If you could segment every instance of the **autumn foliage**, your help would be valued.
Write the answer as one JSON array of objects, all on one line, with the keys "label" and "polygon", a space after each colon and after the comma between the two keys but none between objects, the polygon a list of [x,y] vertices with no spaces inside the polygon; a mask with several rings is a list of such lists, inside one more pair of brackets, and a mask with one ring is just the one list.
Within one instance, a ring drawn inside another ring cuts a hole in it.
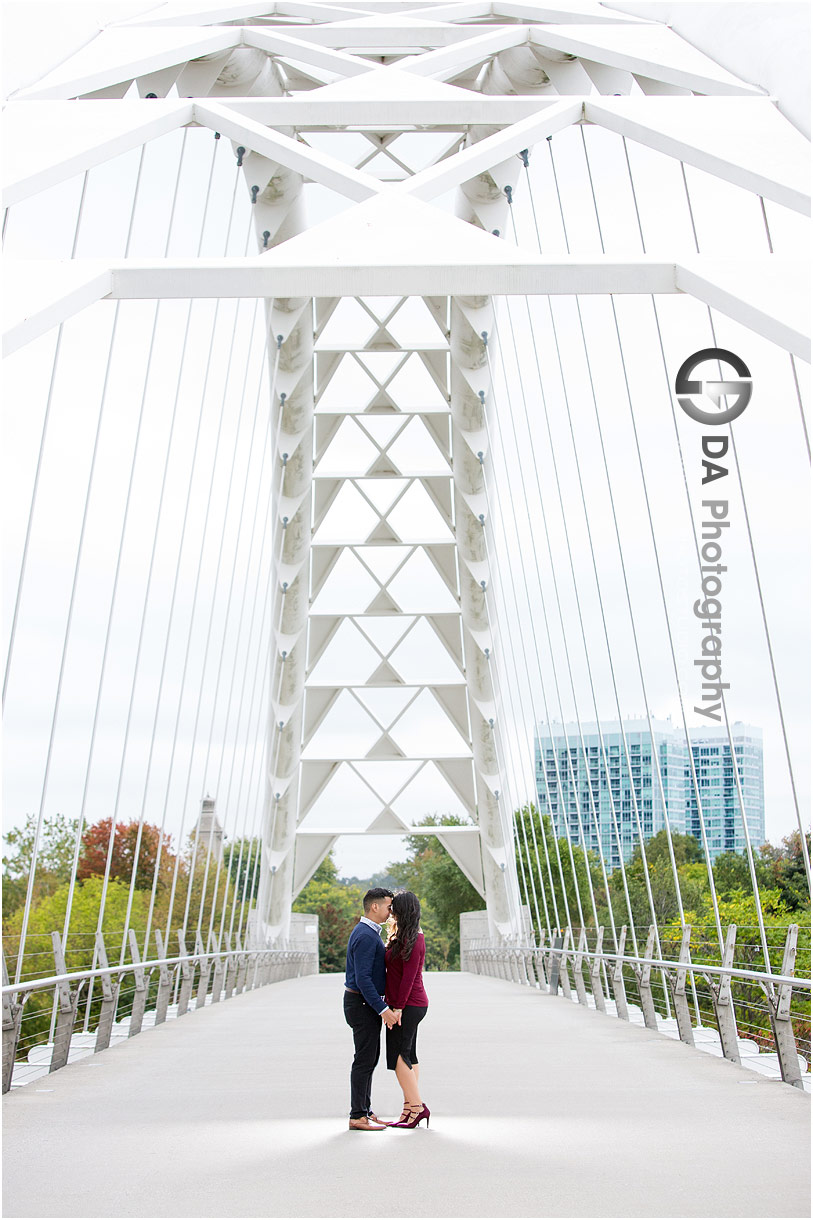
[{"label": "autumn foliage", "polygon": [[[110,863],[110,877],[130,885],[136,853],[138,858],[135,874],[135,889],[151,889],[160,845],[158,888],[163,888],[171,882],[175,859],[169,834],[162,835],[158,826],[142,823],[139,843],[139,821],[133,820],[128,823],[120,822],[116,824]],[[81,851],[77,874],[78,880],[83,881],[92,876],[104,876],[110,842],[112,818],[108,817],[88,827],[83,834]]]}]

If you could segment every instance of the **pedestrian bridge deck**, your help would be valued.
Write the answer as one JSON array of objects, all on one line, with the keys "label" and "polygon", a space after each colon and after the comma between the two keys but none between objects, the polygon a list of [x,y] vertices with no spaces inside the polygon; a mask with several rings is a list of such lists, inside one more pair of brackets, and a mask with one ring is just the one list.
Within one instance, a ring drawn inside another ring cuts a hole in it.
[{"label": "pedestrian bridge deck", "polygon": [[[17,1090],[4,1099],[4,1214],[8,1216],[171,1217],[553,1216],[558,1217],[809,1216],[809,1095],[651,1031],[502,980],[465,974],[428,974],[430,1010],[419,1037],[424,1093],[432,1112],[430,1129],[360,1134],[346,1130],[351,1036],[341,1014],[341,976],[323,975],[282,982],[197,1011]],[[400,1091],[381,1061],[374,1080],[373,1105],[382,1117],[398,1114]]]}]

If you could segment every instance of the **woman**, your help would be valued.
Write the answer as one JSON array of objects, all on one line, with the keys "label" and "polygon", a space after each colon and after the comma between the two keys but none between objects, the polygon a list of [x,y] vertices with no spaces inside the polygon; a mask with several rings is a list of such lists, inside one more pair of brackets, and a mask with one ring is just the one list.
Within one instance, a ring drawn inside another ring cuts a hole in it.
[{"label": "woman", "polygon": [[393,896],[391,911],[392,926],[386,949],[386,998],[388,1005],[400,1015],[400,1023],[388,1028],[386,1036],[387,1068],[394,1071],[404,1094],[404,1109],[399,1121],[387,1125],[394,1127],[413,1129],[425,1118],[428,1129],[430,1112],[421,1099],[418,1080],[419,1074],[416,1044],[418,1025],[427,1012],[428,1000],[422,981],[422,970],[425,958],[425,940],[420,928],[420,902],[414,893],[406,891]]}]

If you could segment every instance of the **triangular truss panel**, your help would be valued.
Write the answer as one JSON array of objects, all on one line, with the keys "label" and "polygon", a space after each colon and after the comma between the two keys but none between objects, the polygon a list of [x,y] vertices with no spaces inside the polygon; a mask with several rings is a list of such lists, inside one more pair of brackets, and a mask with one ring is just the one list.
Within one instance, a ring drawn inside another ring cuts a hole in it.
[{"label": "triangular truss panel", "polygon": [[530,160],[549,158],[558,136],[579,141],[595,130],[651,151],[793,211],[810,212],[802,139],[767,97],[664,27],[589,2],[543,5],[525,2],[348,5],[291,0],[286,3],[167,3],[106,28],[52,71],[14,96],[6,112],[6,205],[10,207],[174,132],[199,129],[231,148],[251,207],[251,246],[244,256],[144,260],[115,258],[45,264],[10,275],[12,311],[5,342],[11,351],[98,300],[173,296],[262,299],[273,368],[274,560],[264,857],[256,932],[266,943],[286,933],[293,900],[341,832],[402,834],[424,812],[464,814],[468,826],[438,836],[487,903],[492,930],[509,936],[522,927],[494,667],[501,643],[490,617],[490,563],[495,537],[487,478],[492,388],[487,347],[495,325],[494,295],[688,293],[802,356],[810,345],[787,287],[799,270],[767,254],[761,261],[615,253],[603,242],[581,252],[552,224],[556,251],[511,237]]}]

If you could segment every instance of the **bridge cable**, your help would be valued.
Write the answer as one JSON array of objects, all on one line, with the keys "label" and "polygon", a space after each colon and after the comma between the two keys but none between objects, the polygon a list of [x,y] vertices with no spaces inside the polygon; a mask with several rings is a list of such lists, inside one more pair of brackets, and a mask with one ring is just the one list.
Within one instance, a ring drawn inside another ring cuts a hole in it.
[{"label": "bridge cable", "polygon": [[[500,355],[503,362],[503,374],[508,402],[508,408],[507,412],[511,425],[514,442],[514,453],[520,474],[520,479],[527,518],[530,522],[530,508],[517,438],[513,409],[510,399],[505,364],[500,345]],[[585,856],[585,865],[595,925],[598,926],[598,920],[589,862],[586,855],[587,847],[581,817],[580,805],[573,775],[572,760],[568,749],[567,755],[568,763],[577,804],[577,822],[579,829],[579,836]],[[554,684],[556,689],[559,706],[559,710],[564,722],[564,711],[553,658],[552,640],[550,636],[541,583],[541,576],[538,565],[538,558],[534,547],[534,560],[539,583],[540,593],[543,599],[543,618],[545,622],[554,675]],[[532,634],[535,648],[538,653],[538,642],[536,636],[535,623],[525,571],[525,564],[522,565],[523,582]],[[511,504],[517,542],[521,549],[521,542],[519,528],[519,522],[516,507],[511,496]],[[500,450],[505,454],[507,450],[504,440],[500,412],[495,412],[497,423],[497,428],[500,435]],[[553,559],[547,532],[547,524],[543,510],[543,525],[548,543],[548,550],[550,562],[553,568]],[[494,372],[489,351],[487,346],[486,351],[492,384],[495,384]],[[567,653],[567,641],[564,632],[564,625],[560,610],[560,624],[562,628],[566,655]],[[574,879],[576,876],[572,845],[569,849],[571,856],[571,862],[574,869]],[[520,372],[520,394],[524,397],[524,388]],[[579,910],[583,927],[584,923],[583,913],[579,904]],[[509,571],[513,571],[513,565],[509,565]],[[532,713],[535,717],[532,704]],[[555,574],[553,577],[555,587]],[[513,217],[513,207],[511,213]]]},{"label": "bridge cable", "polygon": [[[221,568],[234,486],[237,457],[240,448],[242,420],[247,399],[246,390],[249,368],[248,359],[245,365],[241,392],[239,413],[235,431],[235,440],[228,480],[226,503],[224,509],[218,548],[215,574],[212,582],[213,594],[210,606],[205,646],[195,711],[195,724],[192,742],[197,743],[197,732],[200,721],[207,666],[210,651]],[[183,916],[182,935],[186,935],[200,834],[200,816],[198,816],[192,837],[191,860]],[[194,747],[190,752],[185,784],[183,804],[186,809],[194,762]],[[229,591],[221,645],[220,665],[231,611],[232,586]],[[206,759],[208,765],[212,730],[217,710],[218,684],[213,705]],[[251,344],[256,328],[259,301],[255,300],[251,327],[249,333]],[[252,436],[256,429],[260,398],[258,391],[252,430]],[[240,513],[245,501],[245,483]],[[210,855],[207,851],[207,867]],[[205,874],[208,880],[208,866]],[[218,678],[221,671],[219,665]]]},{"label": "bridge cable", "polygon": [[[616,677],[593,540],[571,410],[556,319],[549,296],[547,302],[580,492],[605,643],[618,720],[630,782],[630,792],[642,856],[645,884],[652,923],[655,928],[658,952],[660,953],[658,927],[646,858],[645,844],[633,775],[628,743],[621,710]],[[619,829],[612,792],[611,774],[603,735],[599,730],[598,734],[622,876],[633,941],[637,942],[627,881],[621,834]],[[597,409],[592,373],[583,325],[579,297],[575,296],[574,301],[579,319],[589,383],[595,413]],[[529,167],[526,163],[526,175],[537,246],[542,254],[541,235],[530,178]],[[566,248],[570,249],[555,164],[552,159],[552,167]],[[667,1014],[671,1011],[665,973],[661,970],[662,985]],[[538,344],[534,341],[537,372],[542,393],[542,376],[538,356]],[[529,308],[528,313],[532,337],[535,330]],[[601,728],[594,696],[594,703],[597,719],[597,729]],[[599,850],[603,858],[603,843],[599,843]]]},{"label": "bridge cable", "polygon": [[[147,950],[156,900],[159,870],[163,846],[163,833],[166,820],[184,698],[193,633],[193,627],[200,588],[200,581],[213,496],[208,494],[200,543],[197,548],[197,565],[183,661],[161,819],[160,836],[154,871],[145,935],[145,955]],[[238,323],[240,315],[240,302],[236,303],[220,405],[210,473],[207,480],[210,484],[214,480],[226,410]],[[193,459],[184,514],[184,520],[165,643],[164,662],[168,653],[175,601],[180,575],[182,553],[194,480],[195,457]],[[202,414],[208,389],[217,320],[221,302],[218,298],[212,321],[212,333],[201,395],[201,411],[198,427],[202,424]],[[223,250],[228,251],[231,236],[239,175],[236,175]],[[182,813],[173,879],[173,887],[176,880],[182,846],[182,838],[185,813],[185,808]],[[156,708],[153,732],[156,726],[160,703],[160,693]],[[169,927],[165,934],[165,944],[169,952]]]},{"label": "bridge cable", "polygon": [[[550,538],[539,479],[538,465],[533,463],[537,486],[539,507],[542,515],[560,626],[565,644],[566,661],[588,786],[589,803],[598,842],[601,837],[596,810],[587,751],[584,739],[566,637],[564,618],[562,612]],[[509,298],[505,298],[505,306],[515,355],[517,376],[530,446],[529,453],[534,450],[524,381],[519,364],[517,344]],[[530,504],[514,415],[511,410],[509,416],[512,432],[516,462],[519,468],[526,513],[530,522]],[[589,673],[591,673],[581,613],[581,609],[570,550],[569,536],[559,487],[560,504],[570,560],[579,619],[582,626],[582,638]],[[616,928],[603,851],[600,857],[614,948],[618,949]],[[588,847],[580,815],[577,810],[578,825],[583,847],[596,927],[598,922],[591,872],[587,856]],[[501,345],[500,352],[504,381],[507,389],[508,379],[504,353]],[[548,424],[548,433],[557,484],[559,488],[552,438]],[[513,206],[510,212],[515,241],[518,246],[517,229]],[[539,588],[542,596],[541,574],[535,554],[535,563]],[[581,801],[578,789],[574,786],[574,797],[578,807]],[[543,412],[547,421],[547,410],[544,394],[542,390]],[[530,602],[528,598],[529,616],[533,619]]]},{"label": "bridge cable", "polygon": [[[628,742],[624,726],[600,583],[597,570],[586,502],[584,506],[604,633],[608,649],[608,657],[619,725],[621,732],[627,769],[630,780],[630,790],[642,858],[643,872],[655,935],[656,951],[661,958],[660,930],[655,912],[644,837],[634,780]],[[595,385],[580,302],[577,295],[575,301],[597,431],[610,500],[611,510],[632,633],[638,659],[638,671],[643,683],[643,675],[637,645],[637,636],[631,602],[622,542],[615,507],[615,502],[595,390]],[[566,222],[551,139],[548,143],[552,171],[566,247],[570,251]],[[577,467],[580,468],[572,425],[572,419],[553,312],[551,307],[551,315],[565,394]],[[660,968],[667,1013],[671,1011],[665,969]],[[537,241],[541,245],[539,229],[534,208]],[[653,765],[658,768],[658,753],[653,749]],[[645,684],[642,691],[648,706]],[[579,486],[583,489],[581,474]]]},{"label": "bridge cable", "polygon": [[[792,352],[788,352],[791,369],[800,416],[802,429],[808,456],[808,463],[811,459],[811,450],[809,434],[802,401],[795,356]],[[759,199],[769,253],[774,254],[774,249],[764,197],[760,194]]]},{"label": "bridge cable", "polygon": [[[624,354],[614,295],[610,294],[610,302],[629,411],[645,502],[664,617],[679,697],[682,705],[681,689],[675,656],[673,638],[656,534],[653,521],[648,487],[634,412],[626,358]],[[672,837],[671,822],[664,789],[659,758],[656,770],[659,792],[664,810],[670,861],[682,928],[686,926],[685,915]],[[593,179],[583,126],[581,136],[585,160],[602,251],[606,252],[600,221]],[[647,699],[646,711],[652,745],[653,765],[657,753],[649,703]],[[690,975],[693,1000],[698,1024],[702,1024],[696,990],[694,971]],[[644,683],[643,670],[640,665],[636,634],[636,652],[641,670],[642,689]]]},{"label": "bridge cable", "polygon": [[[701,797],[694,752],[692,744],[671,630],[669,629],[670,651],[678,696],[693,790],[701,832],[701,840],[706,865],[721,961],[724,953],[724,942],[719,911],[718,899],[706,828],[706,820]],[[650,293],[650,298],[659,344],[666,385],[666,396],[669,404],[686,495],[693,542],[698,564],[699,573],[702,578],[701,562],[694,519],[689,492],[684,458],[672,395],[659,312],[655,295]],[[642,251],[646,254],[646,245],[626,138],[621,136]]]},{"label": "bridge cable", "polygon": [[[242,491],[228,592],[226,617],[222,636],[208,740],[201,792],[205,791],[221,688],[221,680],[226,649],[227,629],[232,614],[233,596],[239,549],[239,540],[242,536],[249,477],[257,430],[267,359],[264,355],[258,383],[254,418],[246,465],[245,475],[242,481]],[[219,794],[226,738],[228,732],[229,714],[233,692],[240,637],[244,618],[246,591],[245,586],[241,600],[231,684],[222,731],[223,741],[214,793]],[[250,561],[255,537],[263,475],[268,454],[268,447],[263,443],[260,473],[257,490],[257,499],[252,516],[252,527],[247,556],[245,581],[246,587],[250,576]],[[199,916],[199,923],[202,919],[212,854],[210,842],[206,855]],[[270,509],[270,483],[267,498]],[[268,336],[266,331],[266,352],[268,345]]]},{"label": "bridge cable", "polygon": [[[152,728],[151,743],[142,796],[142,819],[146,802],[153,757],[153,749],[163,695],[164,682],[173,626],[192,496],[198,464],[199,445],[203,421],[204,409],[208,393],[221,301],[219,297],[215,303],[202,388],[188,481],[174,577]],[[143,954],[146,959],[149,953],[149,937],[152,925],[163,845],[163,838],[168,803],[164,800],[144,940]],[[224,257],[227,253],[232,225],[237,182],[236,178],[224,245]],[[219,442],[225,411],[225,391],[221,399],[217,438]],[[176,744],[173,739],[173,748],[169,766],[171,773]],[[212,476],[219,444],[215,443]],[[186,668],[184,664],[181,693],[185,686]],[[229,363],[230,368],[232,355],[230,350]]]},{"label": "bridge cable", "polygon": [[[742,474],[732,425],[729,421],[729,433],[755,580],[782,733],[785,752],[801,843],[801,849],[809,891],[811,887],[810,859],[801,817],[784,713],[767,615]],[[771,972],[763,925],[758,883],[753,863],[751,842],[745,811],[739,768],[737,764],[724,693],[721,692],[722,709],[724,714],[731,752],[734,763],[733,769],[744,830],[749,862],[756,898],[767,973]],[[693,210],[684,166],[681,161],[686,198],[692,219],[692,226],[698,253],[700,253],[694,221]],[[717,346],[716,332],[711,308],[706,306],[713,343]]]},{"label": "bridge cable", "polygon": [[[572,917],[570,911],[566,885],[559,850],[558,839],[554,831],[554,845],[556,853],[562,891],[562,899],[567,915],[567,923],[573,936]],[[497,501],[498,515],[501,524],[503,540],[507,556],[510,552],[506,525],[507,515],[502,514],[501,495],[499,489],[499,481],[494,477],[494,493]],[[580,891],[572,851],[572,846],[568,838],[568,846],[574,883],[574,890],[581,926],[584,922]],[[489,443],[489,447],[492,453],[496,452],[492,442],[491,431],[488,424],[488,416],[484,411],[484,416]],[[539,666],[539,652],[533,622],[533,618],[531,614],[531,626],[535,644],[535,655]],[[486,341],[485,347],[487,358],[489,362],[489,372],[491,377],[492,387],[494,387],[494,379],[488,352],[488,344]],[[540,665],[540,681],[542,685],[543,700],[545,704],[546,716],[548,716],[547,705]],[[518,535],[516,513],[512,503],[513,516],[515,531]],[[540,822],[544,839],[544,826],[540,818]],[[523,565],[523,580],[526,581],[525,573]],[[528,681],[527,670],[526,668],[526,681]],[[516,597],[515,604],[519,604]],[[535,792],[537,799],[539,794]],[[548,637],[550,647],[550,637]]]},{"label": "bridge cable", "polygon": [[[591,691],[600,751],[604,768],[611,815],[618,851],[629,922],[635,954],[639,952],[626,875],[621,834],[618,825],[609,767],[603,735],[600,731],[600,719],[577,583],[554,442],[551,430],[537,344],[533,341],[534,329],[528,296],[524,295],[524,300],[529,330],[532,340],[539,391],[546,427],[566,542],[586,665]],[[593,817],[614,942],[617,949],[613,907],[610,894],[600,826],[596,814],[595,801],[591,799],[590,804]],[[571,420],[557,337],[556,344],[559,360],[577,470],[589,540],[592,550],[592,539],[586,516],[586,507]],[[528,150],[521,153],[540,253],[542,252],[531,183]],[[577,709],[577,718],[585,764],[586,776],[592,798],[592,779]],[[523,389],[522,399],[529,444],[533,449],[533,439],[526,397]],[[510,299],[505,299],[515,352],[517,348]],[[538,467],[534,462],[534,469],[538,502],[542,507],[542,493]],[[519,246],[515,214],[511,208],[511,216],[515,242]],[[548,305],[555,335],[555,324],[548,296]],[[575,704],[576,697],[571,672],[571,688]]]},{"label": "bridge cable", "polygon": [[[584,739],[569,654],[566,643],[566,658],[572,696],[588,785],[589,803],[599,849],[599,855],[614,947],[618,949],[617,933],[604,856],[601,846],[601,836],[590,775],[590,764]],[[533,439],[530,426],[527,398],[522,372],[519,366],[518,349],[511,311],[510,298],[505,298],[505,306],[512,339],[516,365],[516,380],[520,387],[520,395],[524,412],[529,444],[528,452],[533,452]],[[532,462],[537,484],[537,499],[543,520],[562,634],[566,642],[566,634],[555,574],[555,569],[542,496],[537,463]],[[512,411],[510,416],[516,462],[519,467],[526,512],[530,521],[530,501],[522,465],[521,450],[514,417]],[[580,835],[584,852],[596,927],[598,920],[592,883],[592,876],[587,853],[589,849],[580,816],[577,812]],[[508,378],[502,346],[500,352],[504,381],[507,388]],[[579,617],[581,622],[581,610],[574,572],[572,573]],[[535,563],[539,590],[542,597],[541,573],[535,555]],[[569,546],[569,540],[560,491],[560,501],[566,538]],[[511,215],[515,241],[518,246],[516,223],[512,207]],[[580,792],[574,787],[573,796],[578,806],[581,802]],[[546,415],[545,397],[540,377],[543,411]],[[552,456],[555,464],[552,438],[548,429]],[[586,649],[586,642],[583,637],[588,670],[591,674]],[[542,759],[540,742],[540,764]],[[529,614],[532,614],[529,600]],[[571,761],[571,779],[573,770]]]},{"label": "bridge cable", "polygon": [[[262,570],[267,569],[265,606],[267,606],[271,582],[272,565],[264,562],[269,523],[272,515],[273,475],[267,479],[267,491],[262,516],[264,524],[259,548],[250,622],[247,636],[241,687],[241,695],[238,708],[242,705],[250,662],[254,660],[254,673],[260,657],[253,659],[251,648]],[[226,742],[232,707],[240,640],[242,636],[247,588],[244,590],[240,612],[225,723],[223,730],[223,742],[215,787],[216,794],[220,794],[226,750]],[[253,551],[263,483],[263,477],[269,452],[268,438],[270,419],[266,416],[260,471],[258,477],[257,500],[252,518],[251,536],[246,561],[246,588],[251,574],[251,556]],[[224,836],[226,829],[234,770],[241,712],[238,710],[230,772],[224,804]],[[222,851],[218,857],[210,916],[209,936],[211,937],[223,855]],[[273,372],[274,383],[280,361],[281,337],[277,341]],[[204,884],[198,919],[202,923],[206,889]],[[267,631],[260,634],[259,651],[262,647],[262,637],[270,635]],[[262,393],[263,379],[261,374],[258,395]],[[238,535],[242,532],[242,509]],[[272,381],[269,398],[274,394],[274,385]],[[237,812],[235,808],[235,829],[237,822]],[[238,550],[235,546],[235,565]],[[207,865],[211,854],[207,852]]]},{"label": "bridge cable", "polygon": [[[179,881],[180,857],[188,806],[189,791],[198,742],[198,735],[207,671],[207,666],[219,591],[219,576],[226,530],[228,526],[235,467],[242,437],[241,425],[247,396],[245,392],[248,373],[248,356],[239,393],[240,403],[231,451],[225,501],[222,507],[216,571],[211,583],[211,596],[204,619],[208,616],[205,641],[194,703],[194,721],[185,779],[180,829],[178,833],[179,849],[176,856],[170,892],[165,939],[169,942]],[[192,628],[197,607],[204,556],[213,516],[210,511],[212,495],[208,496],[200,547],[184,666],[184,689],[192,637]],[[229,388],[234,367],[234,350],[242,313],[239,301],[234,317],[223,395],[223,407],[218,428],[213,475],[216,470],[222,424],[228,404]],[[190,861],[185,909],[187,915],[198,853],[201,806],[198,802],[198,816],[193,833],[190,837]],[[249,352],[254,345],[258,308],[255,302],[248,328]],[[183,708],[183,689],[178,702],[173,743],[172,762],[174,767],[177,735]],[[171,766],[166,785],[165,804],[169,799],[173,776]],[[184,937],[186,933],[186,917],[182,926],[175,929]],[[181,981],[176,977],[176,994]],[[228,624],[224,622],[222,630],[226,633]]]},{"label": "bridge cable", "polygon": [[[192,629],[199,598],[203,561],[212,518],[212,495],[207,500],[201,537],[184,662],[180,696],[178,702],[173,739],[172,753],[165,792],[165,804],[168,803],[174,768],[178,735],[192,639]],[[196,741],[206,663],[204,659],[201,669],[201,682],[197,701],[192,743],[182,808],[182,815],[178,838],[179,849],[174,866],[165,938],[169,942],[180,861],[180,855],[187,810],[188,791]],[[242,301],[238,301],[235,311],[222,394],[222,404],[213,458],[212,479],[216,468],[221,446],[220,440],[228,401],[238,327],[240,323]],[[235,429],[231,465],[233,473],[240,436],[240,423],[246,396],[242,396],[238,420]],[[211,634],[211,626],[217,592],[216,579],[212,585],[212,604],[210,608],[207,647]],[[249,329],[252,337],[255,329],[257,310],[256,303]],[[228,510],[228,497],[223,509],[223,531],[225,527]],[[250,229],[246,236],[244,252],[247,256],[250,235]]]},{"label": "bridge cable", "polygon": [[[584,856],[584,861],[595,926],[598,927],[598,919],[589,860],[587,853],[587,846],[581,817],[580,802],[573,772],[572,758],[569,749],[565,752],[570,775],[570,779],[576,801],[576,811],[578,828]],[[536,550],[532,547],[534,554],[534,561],[537,574],[538,585],[542,601],[543,617],[553,670],[554,680],[560,714],[564,725],[564,712],[560,690],[556,673],[556,667],[545,602]],[[502,366],[506,392],[509,398],[508,409],[514,440],[514,457],[519,468],[527,518],[530,522],[530,509],[519,450],[516,431],[510,399],[505,364],[501,349]],[[524,563],[521,567],[526,601],[537,662],[539,658],[539,646],[536,634],[535,621],[531,604],[530,597]],[[568,827],[566,838],[573,876],[581,924],[584,929],[584,918],[581,902],[579,881]],[[512,495],[511,500],[511,507],[513,523],[518,546],[522,551],[522,544],[520,536],[518,517]],[[500,451],[505,455],[507,451],[503,434],[500,412],[496,411],[497,428],[500,441]],[[525,670],[531,702],[532,718],[536,727],[538,721],[533,705],[533,695],[531,691],[530,681],[526,666]],[[492,384],[496,387],[496,381],[489,351],[486,343],[486,353]],[[539,674],[542,688],[547,720],[553,741],[546,699],[544,693],[544,684],[540,667]],[[559,773],[557,767],[557,775],[560,787],[560,803],[564,803],[564,794]],[[566,653],[567,651],[567,640],[564,634],[564,625],[560,612],[560,623],[562,627]],[[547,536],[547,525],[545,515],[542,507],[543,523]],[[519,604],[515,587],[514,589],[515,605]],[[549,546],[549,559],[553,565],[552,553]],[[523,395],[522,377],[520,372],[520,388]],[[509,565],[509,571],[513,572],[513,565]],[[573,931],[571,926],[570,934],[573,939]],[[506,537],[506,548],[508,548],[507,535]],[[511,213],[513,217],[513,207]]]},{"label": "bridge cable", "polygon": [[[12,664],[18,619],[26,571],[33,522],[36,510],[42,465],[49,425],[65,322],[61,321],[58,326],[47,396],[25,533],[5,665],[2,693],[2,705],[4,709]],[[85,201],[89,174],[88,170],[84,172],[70,256],[71,261],[76,256]]]},{"label": "bridge cable", "polygon": [[[29,876],[15,974],[15,983],[19,981],[27,932],[37,860],[39,842],[50,773],[56,729],[61,701],[62,687],[71,633],[80,566],[82,558],[102,426],[107,397],[110,370],[120,308],[120,301],[116,301],[106,367],[93,443],[82,517],[64,635],[39,805],[37,825],[29,870]],[[129,250],[144,158],[144,146],[142,146],[135,186],[125,247],[125,258]]]},{"label": "bridge cable", "polygon": [[[521,823],[527,851],[527,835],[522,814],[523,784],[518,781],[514,751],[507,751],[500,732],[496,732],[496,726],[492,723],[491,728],[498,757],[501,751],[503,757],[502,768],[508,782],[510,768],[514,789],[512,816],[513,837],[518,838],[517,823]],[[492,559],[489,553],[486,520],[482,524],[487,567],[493,576],[492,600],[497,600],[493,588],[499,587],[503,608],[504,631],[499,634],[508,640],[513,667],[516,689],[521,701],[519,675],[519,669],[513,649],[513,633],[510,629],[506,600],[496,556]],[[522,723],[523,715],[517,718],[514,700],[514,687],[508,682],[507,687],[509,698],[507,702],[503,693],[496,648],[489,658],[495,689],[495,705],[499,703],[506,712],[509,701],[514,724]],[[539,913],[537,890],[532,870],[528,869],[537,921],[537,927],[541,933],[542,924]],[[484,493],[488,510],[491,517],[489,501],[487,476],[484,461],[482,465]],[[525,893],[527,906],[531,911],[528,896],[528,881],[524,870],[518,870]],[[530,817],[534,802],[529,799],[529,789],[525,789],[525,802]],[[543,904],[546,914],[546,922],[550,933],[548,913],[543,890]],[[495,614],[493,621],[500,622],[499,615]],[[484,417],[487,408],[483,402]]]},{"label": "bridge cable", "polygon": [[[143,602],[128,710],[118,788],[111,830],[111,845],[114,837],[116,820],[129,741],[129,736],[143,646],[146,622],[153,582],[159,534],[162,522],[168,475],[172,456],[183,377],[186,363],[194,300],[190,299],[188,304],[165,455]],[[123,930],[119,965],[123,964],[128,951],[128,939],[146,808],[146,785],[140,813]],[[196,256],[200,258],[211,193],[211,186],[219,143],[214,141]],[[152,345],[146,368],[143,394],[146,399],[152,360]],[[122,543],[127,526],[130,501],[129,493],[122,531]],[[153,328],[154,339],[161,302],[157,303]],[[129,484],[131,490],[135,469],[135,455]],[[154,747],[154,736],[150,744],[150,763]],[[104,906],[103,902],[100,914],[100,931]],[[136,456],[139,447],[136,441]]]}]

